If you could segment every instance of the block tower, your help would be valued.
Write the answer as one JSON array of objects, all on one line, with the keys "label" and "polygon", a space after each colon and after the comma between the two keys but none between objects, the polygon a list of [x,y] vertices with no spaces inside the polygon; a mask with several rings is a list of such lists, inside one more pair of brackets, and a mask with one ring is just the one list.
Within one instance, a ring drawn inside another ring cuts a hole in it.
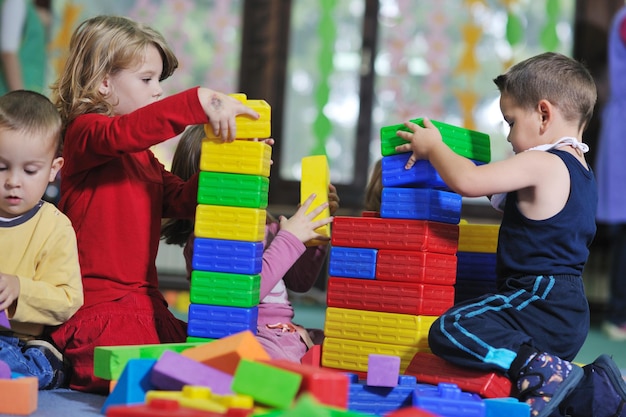
[{"label": "block tower", "polygon": [[248,100],[244,94],[232,95],[259,113],[260,119],[254,120],[242,115],[236,118],[237,140],[227,143],[214,136],[211,126],[205,125],[206,138],[202,141],[198,194],[198,203],[194,228],[195,237],[193,251],[188,322],[188,342],[217,339],[247,330],[256,333],[260,287],[260,277],[268,197],[271,156],[271,147],[262,141],[249,140],[269,138],[271,133],[271,109],[267,102],[260,100]]},{"label": "block tower", "polygon": [[[372,354],[394,355],[401,358],[400,372],[404,373],[414,355],[419,352],[429,352],[427,337],[430,326],[435,319],[453,305],[457,266],[457,256],[462,197],[451,191],[428,161],[419,161],[409,170],[403,169],[410,154],[396,152],[394,147],[406,142],[395,134],[399,130],[408,130],[404,125],[393,125],[381,128],[382,176],[383,187],[380,214],[366,217],[335,217],[332,235],[332,246],[330,255],[325,336],[321,358],[322,366],[345,370],[362,375],[367,371],[368,356]],[[473,160],[476,164],[490,162],[489,135],[439,122],[432,121],[442,134],[443,140],[454,152]],[[422,125],[421,118],[412,121]]]}]

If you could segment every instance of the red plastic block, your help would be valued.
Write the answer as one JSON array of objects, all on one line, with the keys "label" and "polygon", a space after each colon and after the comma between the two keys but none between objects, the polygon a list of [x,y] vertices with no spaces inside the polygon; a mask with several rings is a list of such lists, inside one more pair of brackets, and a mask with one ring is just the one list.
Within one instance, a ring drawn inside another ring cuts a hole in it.
[{"label": "red plastic block", "polygon": [[316,367],[321,367],[321,363],[322,345],[313,345],[303,356],[301,359],[301,364],[308,365]]},{"label": "red plastic block", "polygon": [[443,382],[456,384],[461,390],[478,394],[484,398],[501,398],[511,396],[512,383],[507,377],[491,372],[491,373],[468,369],[456,366],[433,354],[422,352],[418,352],[414,356],[404,374],[415,376],[418,382],[436,385]]},{"label": "red plastic block", "polygon": [[316,400],[325,405],[343,408],[347,408],[348,403],[349,379],[348,375],[343,372],[301,364],[283,359],[266,361],[273,366],[300,374],[303,377],[298,395],[307,392],[313,396]]},{"label": "red plastic block", "polygon": [[106,416],[109,417],[169,417],[173,416],[182,417],[224,417],[225,414],[182,407],[176,400],[160,399],[152,399],[146,404],[126,406],[111,406],[107,409]]},{"label": "red plastic block", "polygon": [[375,278],[379,280],[392,281],[400,281],[441,285],[454,285],[456,281],[457,267],[457,257],[453,255],[419,251],[413,251],[380,249],[377,254]]},{"label": "red plastic block", "polygon": [[327,297],[327,307],[333,307],[404,314],[437,316],[442,314],[454,305],[454,286],[449,286],[387,281],[383,281],[359,279],[330,277],[328,282]]},{"label": "red plastic block", "polygon": [[334,218],[331,244],[335,246],[362,248],[389,249],[424,251],[448,254],[453,254],[457,252],[459,229],[459,225],[423,220],[413,220],[370,217],[356,217],[338,216]]},{"label": "red plastic block", "polygon": [[404,407],[384,415],[384,417],[438,417],[437,415],[421,409],[416,407],[410,406],[412,407]]}]

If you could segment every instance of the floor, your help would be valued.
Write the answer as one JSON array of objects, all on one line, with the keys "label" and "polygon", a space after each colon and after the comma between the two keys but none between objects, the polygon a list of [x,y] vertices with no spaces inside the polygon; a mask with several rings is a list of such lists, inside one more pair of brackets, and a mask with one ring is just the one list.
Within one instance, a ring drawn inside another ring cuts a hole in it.
[{"label": "floor", "polygon": [[[60,415],[67,417],[94,417],[101,416],[100,411],[105,399],[103,396],[81,393],[69,390],[56,390],[52,391],[40,391],[39,396],[39,405],[37,411],[30,417],[56,417]],[[575,361],[582,365],[591,362],[602,353],[610,354],[621,369],[623,375],[626,375],[626,342],[620,342],[609,340],[600,330],[601,314],[592,314],[592,328],[584,345]],[[324,328],[325,308],[323,301],[323,294],[314,291],[303,296],[292,296],[295,312],[295,322],[310,328]],[[184,318],[184,314],[176,312],[180,317]],[[185,300],[179,300],[181,306]],[[1,413],[0,416],[10,416]]]}]

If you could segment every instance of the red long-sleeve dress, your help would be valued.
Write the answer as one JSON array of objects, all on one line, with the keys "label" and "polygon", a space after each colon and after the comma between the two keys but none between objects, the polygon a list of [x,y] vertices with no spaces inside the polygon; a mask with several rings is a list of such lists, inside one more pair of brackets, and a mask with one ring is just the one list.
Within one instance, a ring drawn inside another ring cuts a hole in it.
[{"label": "red long-sleeve dress", "polygon": [[51,336],[74,368],[69,386],[77,391],[108,392],[108,382],[94,376],[93,352],[96,346],[183,342],[186,337],[186,324],[173,316],[159,291],[155,261],[159,244],[161,218],[194,218],[198,180],[197,175],[185,182],[165,169],[148,148],[181,133],[187,125],[207,123],[208,119],[203,111],[194,88],[159,101],[126,115],[111,117],[100,114],[82,114],[68,125],[64,140],[64,165],[62,171],[60,208],[70,219],[76,232],[85,297],[84,306],[67,322],[51,331]]}]

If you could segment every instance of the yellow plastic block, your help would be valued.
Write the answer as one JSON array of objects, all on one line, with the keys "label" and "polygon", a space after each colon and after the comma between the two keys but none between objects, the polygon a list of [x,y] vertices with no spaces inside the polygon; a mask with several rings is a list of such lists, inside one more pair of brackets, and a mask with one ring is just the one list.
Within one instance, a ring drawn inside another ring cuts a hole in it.
[{"label": "yellow plastic block", "polygon": [[[302,158],[301,163],[301,168],[302,174],[300,192],[300,199],[301,205],[314,192],[316,196],[307,213],[324,203],[328,202],[328,189],[330,182],[330,172],[327,159],[325,155],[315,155]],[[316,229],[316,232],[321,235],[330,238],[331,229],[329,224]],[[318,220],[331,216],[328,207],[313,219]],[[307,242],[307,246],[320,244],[316,241]]]},{"label": "yellow plastic block", "polygon": [[[271,107],[265,100],[248,100],[246,95],[242,93],[238,93],[229,95],[235,98],[254,110],[259,114],[259,118],[255,120],[247,116],[242,115],[235,118],[237,131],[236,136],[238,139],[269,138],[271,135]],[[205,124],[205,133],[208,138],[215,138],[211,124]]]},{"label": "yellow plastic block", "polygon": [[269,177],[271,161],[271,146],[263,142],[248,140],[236,140],[232,142],[223,142],[218,139],[212,139],[206,138],[202,141],[200,161],[200,170],[207,171],[256,175],[265,177]]},{"label": "yellow plastic block", "polygon": [[401,358],[400,371],[403,374],[416,352],[426,352],[431,353],[430,349],[407,346],[343,339],[331,337],[325,337],[322,348],[322,367],[333,368],[343,370],[367,372],[369,355],[374,354],[396,356]]},{"label": "yellow plastic block", "polygon": [[430,327],[437,317],[433,316],[414,315],[360,310],[331,307],[327,307],[326,312],[324,333],[326,337],[399,345],[411,346],[419,348],[428,348],[428,334]]},{"label": "yellow plastic block", "polygon": [[496,224],[472,224],[462,221],[459,225],[458,252],[496,253],[497,248],[499,228],[500,226]]},{"label": "yellow plastic block", "polygon": [[214,341],[209,344],[189,349],[181,353],[182,355],[232,375],[234,375],[240,360],[244,358],[251,360],[269,360],[270,358],[268,354],[256,338],[252,332],[246,330]]},{"label": "yellow plastic block", "polygon": [[263,241],[264,237],[266,218],[266,210],[262,209],[222,206],[209,205],[199,204],[196,209],[195,228],[194,232],[196,237],[255,242]]},{"label": "yellow plastic block", "polygon": [[29,415],[36,411],[38,406],[38,379],[35,377],[21,377],[12,379],[0,379],[0,414],[23,415]]},{"label": "yellow plastic block", "polygon": [[213,394],[209,388],[201,386],[184,386],[182,391],[149,391],[145,394],[147,403],[154,399],[167,399],[177,401],[182,407],[224,414],[231,408],[252,409],[254,406],[254,399],[250,396],[238,394],[228,395],[221,395]]}]

